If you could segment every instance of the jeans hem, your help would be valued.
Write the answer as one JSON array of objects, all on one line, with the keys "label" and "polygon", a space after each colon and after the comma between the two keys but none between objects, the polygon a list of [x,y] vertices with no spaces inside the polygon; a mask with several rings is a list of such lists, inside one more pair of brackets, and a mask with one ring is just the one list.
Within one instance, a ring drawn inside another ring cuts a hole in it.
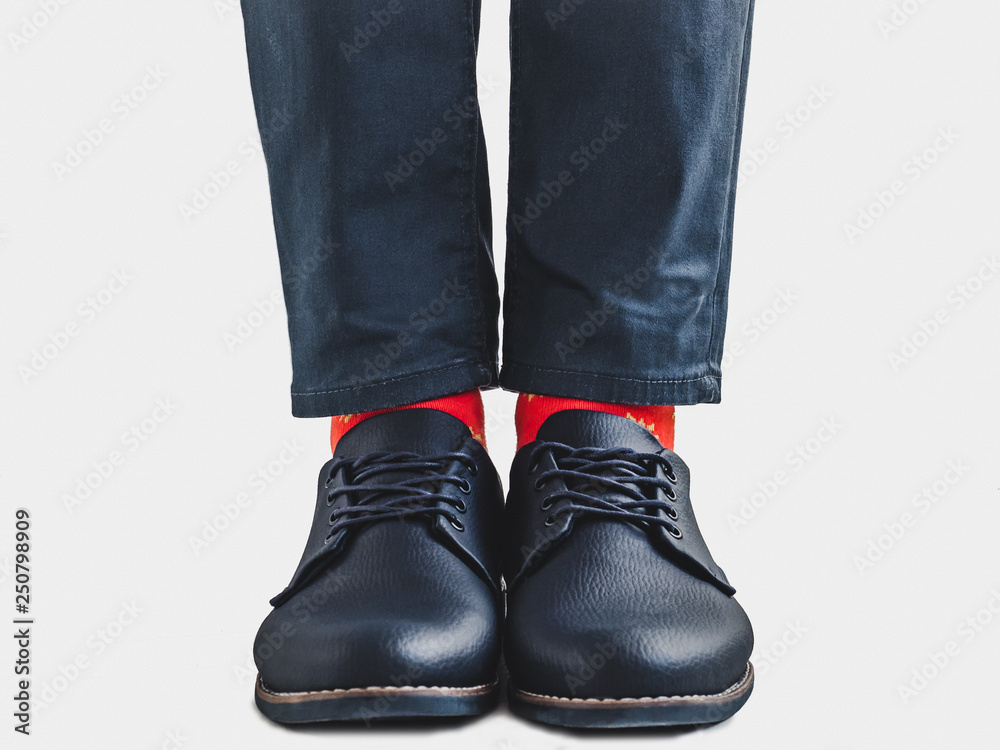
[{"label": "jeans hem", "polygon": [[498,382],[496,363],[483,364],[475,361],[462,361],[448,366],[403,375],[380,381],[319,391],[291,391],[293,417],[326,417],[389,408],[447,396],[475,389],[496,386]]},{"label": "jeans hem", "polygon": [[499,383],[502,388],[516,392],[591,400],[611,403],[657,405],[691,405],[701,403],[719,403],[721,399],[721,375],[709,375],[687,379],[647,379],[565,370],[505,362],[500,373]]}]

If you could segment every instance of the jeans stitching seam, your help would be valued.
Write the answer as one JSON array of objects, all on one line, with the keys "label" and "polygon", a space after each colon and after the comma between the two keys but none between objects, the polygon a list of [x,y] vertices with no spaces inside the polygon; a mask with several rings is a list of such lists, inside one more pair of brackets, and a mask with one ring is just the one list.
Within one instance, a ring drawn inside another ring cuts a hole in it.
[{"label": "jeans stitching seam", "polygon": [[388,383],[420,377],[443,372],[454,369],[473,367],[481,371],[485,369],[482,362],[467,360],[442,368],[434,368],[361,385],[338,388],[320,391],[291,391],[292,396],[314,396],[356,390],[363,390],[382,387]]},{"label": "jeans stitching seam", "polygon": [[468,210],[468,222],[462,222],[471,235],[464,244],[472,253],[474,280],[474,287],[478,292],[473,295],[473,309],[477,324],[480,355],[483,361],[489,359],[486,330],[486,318],[483,306],[483,293],[481,279],[481,268],[479,254],[479,243],[481,231],[478,203],[478,159],[486,156],[479,154],[479,126],[480,121],[476,64],[475,12],[474,3],[467,3],[469,43],[466,60],[467,69],[470,74],[470,86],[471,94],[476,100],[477,114],[475,118],[469,118],[469,144],[465,154],[468,174],[467,192]]},{"label": "jeans stitching seam", "polygon": [[507,230],[507,253],[510,272],[508,287],[505,296],[510,295],[510,314],[504,316],[505,326],[509,316],[512,323],[516,319],[519,307],[520,285],[518,274],[518,256],[516,240],[511,241],[510,222],[510,214],[513,205],[515,178],[518,174],[516,167],[519,159],[518,137],[521,124],[520,102],[521,94],[521,53],[522,37],[521,0],[512,0],[511,13],[512,56],[511,67],[512,72],[511,87],[510,116],[511,120],[509,146],[510,151],[509,166],[510,173],[505,225]]},{"label": "jeans stitching seam", "polygon": [[522,369],[540,373],[546,372],[615,380],[628,382],[647,383],[651,384],[658,383],[696,383],[701,381],[717,379],[718,375],[708,374],[696,378],[668,379],[630,378],[605,374],[529,365],[515,362],[509,362],[505,361],[503,365],[507,368]]},{"label": "jeans stitching seam", "polygon": [[[732,194],[726,198],[730,208],[726,219],[727,225],[722,240],[728,235],[731,241],[734,220],[732,215],[735,209],[736,179],[740,149],[743,114],[740,105],[744,97],[749,65],[748,49],[752,24],[751,18],[754,0],[749,0],[745,21],[746,25],[741,57],[740,77],[737,87],[737,99],[736,103],[737,121],[735,125],[732,164],[730,171],[730,189]],[[720,248],[720,260],[716,275],[712,303],[712,319],[707,354],[711,359],[719,325],[717,310],[721,295],[719,281],[723,266]],[[725,325],[726,321],[724,316],[721,325]]]}]

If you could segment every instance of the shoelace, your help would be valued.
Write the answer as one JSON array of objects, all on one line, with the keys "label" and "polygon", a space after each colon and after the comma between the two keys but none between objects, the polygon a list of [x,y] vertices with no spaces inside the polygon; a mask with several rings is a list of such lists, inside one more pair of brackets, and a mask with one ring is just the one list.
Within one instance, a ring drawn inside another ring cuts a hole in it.
[{"label": "shoelace", "polygon": [[[451,509],[463,514],[468,509],[464,501],[441,492],[445,484],[454,484],[465,494],[471,493],[471,484],[465,478],[446,472],[446,467],[456,461],[465,465],[474,477],[478,472],[478,466],[470,456],[462,453],[452,452],[429,456],[408,452],[376,452],[357,458],[340,459],[331,465],[325,486],[329,488],[333,478],[341,468],[346,469],[348,484],[330,490],[326,503],[331,506],[340,495],[348,497],[351,505],[334,509],[330,518],[331,528],[326,538],[327,542],[340,530],[357,524],[420,515],[442,515],[459,531],[464,531],[464,525]],[[404,472],[414,474],[410,478],[381,483],[369,481],[389,472]],[[442,507],[441,502],[449,507]]]},{"label": "shoelace", "polygon": [[[624,448],[576,448],[557,442],[541,442],[533,449],[528,459],[529,468],[535,466],[540,452],[551,451],[557,468],[544,471],[536,478],[535,489],[541,491],[543,484],[560,478],[566,486],[547,495],[541,505],[541,510],[550,510],[555,500],[566,499],[571,500],[553,511],[544,521],[547,526],[554,525],[559,515],[570,513],[588,514],[621,520],[641,525],[650,524],[661,526],[674,537],[680,539],[683,534],[675,522],[679,516],[669,501],[677,498],[673,486],[678,480],[668,460],[659,454],[638,452]],[[603,496],[607,490],[630,499]],[[656,465],[664,467],[665,477],[657,476]],[[663,491],[668,500],[654,496]],[[667,519],[655,514],[662,509]]]}]

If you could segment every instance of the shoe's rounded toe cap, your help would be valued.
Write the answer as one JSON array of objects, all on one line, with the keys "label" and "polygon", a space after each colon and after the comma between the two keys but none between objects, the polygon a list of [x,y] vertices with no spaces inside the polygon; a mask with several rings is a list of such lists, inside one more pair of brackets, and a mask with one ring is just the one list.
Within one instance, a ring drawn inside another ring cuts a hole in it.
[{"label": "shoe's rounded toe cap", "polygon": [[[490,683],[495,677],[500,648],[500,610],[496,595],[487,584],[454,555],[441,547],[424,546],[430,558],[405,564],[356,559],[354,555],[328,570],[267,616],[256,635],[253,653],[263,683],[271,692],[307,692],[367,687],[416,686],[470,687]],[[375,544],[369,547],[390,558],[398,547]]]},{"label": "shoe's rounded toe cap", "polygon": [[643,541],[618,538],[616,555],[608,555],[606,547],[583,531],[573,542],[575,549],[555,550],[547,561],[509,593],[503,650],[514,688],[548,696],[572,698],[629,698],[718,695],[739,684],[746,676],[754,639],[749,619],[738,602],[708,582],[695,577],[662,558]]}]

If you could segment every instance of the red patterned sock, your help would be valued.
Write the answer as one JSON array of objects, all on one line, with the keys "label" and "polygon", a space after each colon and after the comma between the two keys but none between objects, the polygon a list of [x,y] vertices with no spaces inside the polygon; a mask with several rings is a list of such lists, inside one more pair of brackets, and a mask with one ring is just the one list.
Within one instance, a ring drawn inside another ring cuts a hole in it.
[{"label": "red patterned sock", "polygon": [[366,418],[393,411],[416,408],[429,408],[443,411],[459,419],[467,425],[475,438],[485,447],[485,420],[483,400],[479,390],[475,389],[464,393],[416,403],[361,413],[333,416],[331,424],[331,449],[335,451],[339,439],[351,428]]},{"label": "red patterned sock", "polygon": [[605,412],[631,419],[652,432],[663,446],[672,450],[674,443],[674,423],[675,411],[673,406],[627,405],[521,393],[518,397],[515,412],[515,421],[518,449],[535,439],[538,431],[544,421],[553,413],[569,409],[582,409]]}]

